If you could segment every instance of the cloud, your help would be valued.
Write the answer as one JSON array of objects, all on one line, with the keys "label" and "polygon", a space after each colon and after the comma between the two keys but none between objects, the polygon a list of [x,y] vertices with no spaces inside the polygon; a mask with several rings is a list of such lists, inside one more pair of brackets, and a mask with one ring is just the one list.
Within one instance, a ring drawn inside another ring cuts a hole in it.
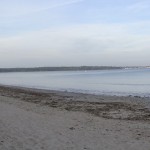
[{"label": "cloud", "polygon": [[150,47],[149,45],[150,41],[150,36],[146,34],[136,34],[130,32],[131,28],[140,28],[140,23],[133,26],[129,24],[124,25],[118,24],[87,24],[70,26],[66,27],[52,28],[35,32],[33,32],[18,36],[0,39],[0,50],[1,54],[0,59],[4,61],[4,59],[12,61],[14,65],[21,61],[20,65],[31,66],[29,65],[35,66],[56,65],[118,65],[132,65],[141,63],[146,65],[149,61],[149,57],[150,53],[149,51]]},{"label": "cloud", "polygon": [[0,1],[0,56],[0,65],[3,66],[7,64],[12,66],[19,65],[25,66],[66,65],[104,65],[129,64],[131,65],[137,63],[148,64],[149,60],[148,56],[150,55],[149,49],[150,37],[149,5],[149,1],[144,0],[141,2],[137,0],[112,2],[111,0],[102,1],[72,0],[43,0],[45,1],[37,0],[7,0],[3,1]]},{"label": "cloud", "polygon": [[50,49],[56,51],[61,51],[66,50],[71,51],[77,49],[75,50],[86,52],[92,50],[90,51],[98,50],[96,51],[105,50],[113,50],[115,51],[120,50],[121,47],[126,49],[134,47],[132,50],[134,50],[137,44],[142,42],[141,46],[145,46],[142,44],[149,42],[149,40],[150,36],[146,34],[141,35],[130,31],[134,29],[130,29],[132,28],[136,28],[137,29],[141,27],[141,23],[140,25],[136,24],[132,25],[128,24],[127,25],[113,24],[85,24],[81,25],[77,25],[65,27],[53,28],[48,29],[34,32],[30,32],[23,35],[5,38],[0,38],[1,45],[0,43],[0,46],[2,50],[2,46],[8,49],[21,49],[25,50],[30,49]]}]

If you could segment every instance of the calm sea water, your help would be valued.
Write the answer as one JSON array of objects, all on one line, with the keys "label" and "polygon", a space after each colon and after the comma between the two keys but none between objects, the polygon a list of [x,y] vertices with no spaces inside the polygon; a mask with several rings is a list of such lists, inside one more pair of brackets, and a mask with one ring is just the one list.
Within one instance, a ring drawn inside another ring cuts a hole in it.
[{"label": "calm sea water", "polygon": [[150,96],[150,69],[126,69],[122,70],[116,70],[94,71],[66,71],[44,72],[33,72],[23,73],[25,72],[19,73],[0,73],[0,84],[17,86],[35,88],[41,89],[60,90],[71,91],[75,92],[88,93],[98,94],[115,95],[133,95],[146,96]]}]

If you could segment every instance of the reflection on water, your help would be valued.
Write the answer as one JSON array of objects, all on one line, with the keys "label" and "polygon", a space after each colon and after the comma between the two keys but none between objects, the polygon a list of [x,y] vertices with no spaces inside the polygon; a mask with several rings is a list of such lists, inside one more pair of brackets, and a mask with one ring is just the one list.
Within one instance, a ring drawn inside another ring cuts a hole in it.
[{"label": "reflection on water", "polygon": [[128,69],[124,70],[116,70],[94,71],[62,71],[48,72],[44,72],[12,73],[0,73],[0,84],[11,85],[15,85],[25,87],[30,87],[42,89],[64,90],[77,92],[88,93],[102,94],[121,95],[143,95],[150,96],[150,69]]}]

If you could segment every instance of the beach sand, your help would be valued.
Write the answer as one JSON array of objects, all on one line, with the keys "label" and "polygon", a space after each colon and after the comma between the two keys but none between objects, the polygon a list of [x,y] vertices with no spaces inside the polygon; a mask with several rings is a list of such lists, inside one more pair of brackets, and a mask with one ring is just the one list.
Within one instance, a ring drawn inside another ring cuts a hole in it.
[{"label": "beach sand", "polygon": [[150,150],[150,98],[143,97],[135,97],[129,96],[125,97],[121,96],[111,96],[82,94],[54,91],[38,90],[25,88],[2,86],[0,86],[0,150]]}]

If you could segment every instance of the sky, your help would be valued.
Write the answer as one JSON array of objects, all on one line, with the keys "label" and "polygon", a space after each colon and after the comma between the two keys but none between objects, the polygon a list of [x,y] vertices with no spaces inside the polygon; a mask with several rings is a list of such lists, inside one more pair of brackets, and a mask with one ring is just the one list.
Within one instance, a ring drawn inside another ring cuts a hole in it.
[{"label": "sky", "polygon": [[122,66],[149,66],[150,64],[150,0],[41,0],[0,0],[0,68],[8,67],[31,67],[54,66]]}]

